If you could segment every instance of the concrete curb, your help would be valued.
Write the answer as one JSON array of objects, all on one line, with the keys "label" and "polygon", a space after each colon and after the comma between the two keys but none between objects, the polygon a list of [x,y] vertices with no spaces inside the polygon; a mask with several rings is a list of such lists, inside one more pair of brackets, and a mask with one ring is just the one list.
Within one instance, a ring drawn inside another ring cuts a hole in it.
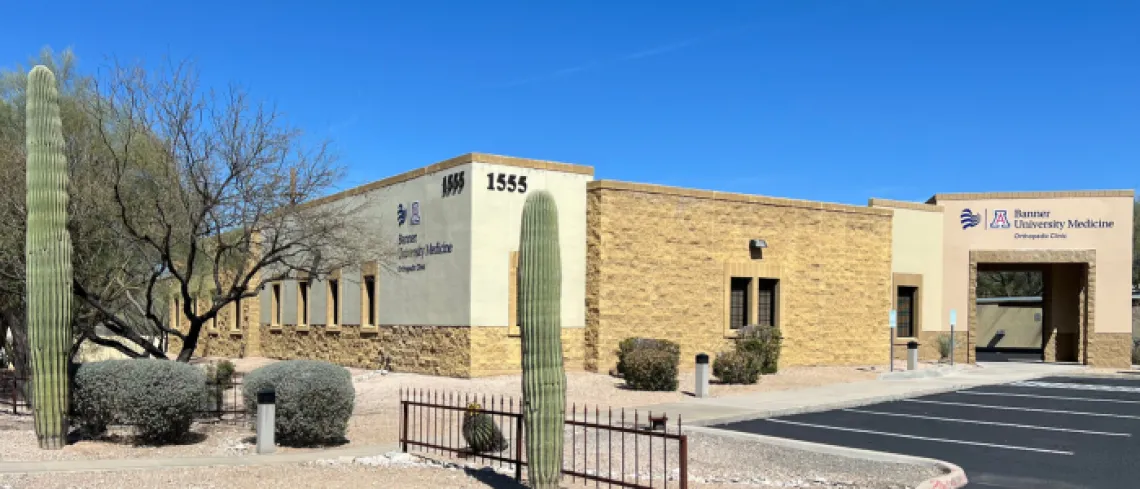
[{"label": "concrete curb", "polygon": [[100,472],[149,469],[230,466],[262,466],[299,463],[343,457],[355,457],[380,455],[398,450],[399,444],[385,444],[348,448],[262,455],[207,457],[185,457],[138,459],[67,460],[14,462],[0,462],[0,474],[64,473],[83,472]]},{"label": "concrete curb", "polygon": [[916,489],[955,489],[965,486],[968,482],[965,471],[955,464],[935,459],[885,452],[876,451],[783,438],[765,435],[704,427],[686,426],[682,430],[692,432],[751,441],[786,448],[870,461],[921,466],[932,466],[941,470],[943,474],[919,483]]},{"label": "concrete curb", "polygon": [[[755,410],[740,414],[685,422],[685,426],[705,427],[716,425],[766,418],[819,412],[840,409],[859,407],[884,402],[888,402],[911,398],[944,393],[993,384],[970,382],[963,382],[922,389],[918,389],[902,393],[870,397],[779,409],[767,410]],[[1003,379],[993,383],[997,384],[1029,380],[1049,376],[1035,374],[1022,376],[1015,379]],[[902,379],[891,379],[886,382],[906,381]]]}]

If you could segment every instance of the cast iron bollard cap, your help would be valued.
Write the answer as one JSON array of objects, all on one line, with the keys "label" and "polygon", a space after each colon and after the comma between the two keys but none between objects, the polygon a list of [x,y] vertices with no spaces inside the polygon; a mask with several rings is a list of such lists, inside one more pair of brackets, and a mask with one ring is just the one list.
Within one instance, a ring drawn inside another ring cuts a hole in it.
[{"label": "cast iron bollard cap", "polygon": [[919,343],[916,341],[909,341],[907,344],[907,348],[910,349],[916,349],[919,347]]},{"label": "cast iron bollard cap", "polygon": [[699,364],[708,364],[709,362],[709,357],[706,353],[701,353],[696,355],[696,363]]},{"label": "cast iron bollard cap", "polygon": [[272,389],[265,389],[267,390],[262,390],[257,393],[257,400],[258,404],[275,404],[275,391]]}]

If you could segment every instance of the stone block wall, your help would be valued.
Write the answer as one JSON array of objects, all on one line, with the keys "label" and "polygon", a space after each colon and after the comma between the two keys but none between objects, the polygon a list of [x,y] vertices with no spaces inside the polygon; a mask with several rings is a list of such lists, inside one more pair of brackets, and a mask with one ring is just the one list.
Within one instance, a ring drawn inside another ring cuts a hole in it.
[{"label": "stone block wall", "polygon": [[[891,210],[603,181],[591,182],[588,198],[588,233],[586,365],[592,371],[606,372],[616,364],[615,348],[620,340],[633,336],[668,338],[682,344],[682,368],[692,368],[692,357],[699,352],[715,353],[728,348],[731,340],[725,327],[726,271],[732,264],[759,265],[779,273],[780,327],[785,338],[782,365],[859,365],[882,364],[888,356],[888,316],[891,300]],[[750,239],[765,239],[768,245],[758,257],[749,248]]]},{"label": "stone block wall", "polygon": [[1090,336],[1087,346],[1087,362],[1089,366],[1099,368],[1110,368],[1129,369],[1131,365],[1132,337],[1131,333],[1095,333]]},{"label": "stone block wall", "polygon": [[323,360],[346,366],[373,369],[383,367],[389,360],[392,371],[455,377],[469,377],[471,373],[471,328],[464,326],[383,326],[368,328],[344,325],[334,328],[315,326],[300,329],[291,325],[276,327],[261,325],[261,348],[264,356],[279,359],[308,359]]},{"label": "stone block wall", "polygon": [[[476,377],[511,374],[521,372],[521,338],[516,335],[508,335],[508,327],[473,327],[471,331],[471,355],[472,359],[471,376]],[[562,337],[564,360],[564,368],[568,371],[582,370],[585,358],[584,328],[563,328]]]}]

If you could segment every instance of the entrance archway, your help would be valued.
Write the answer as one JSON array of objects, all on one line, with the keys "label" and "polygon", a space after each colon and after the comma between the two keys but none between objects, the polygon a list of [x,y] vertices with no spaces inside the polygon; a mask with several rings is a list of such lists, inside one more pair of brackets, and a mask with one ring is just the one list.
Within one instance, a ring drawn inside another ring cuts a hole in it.
[{"label": "entrance archway", "polygon": [[967,348],[968,361],[974,363],[978,360],[979,348],[992,351],[993,345],[980,343],[977,283],[979,271],[1040,271],[1044,278],[1043,292],[1040,297],[1041,321],[1039,359],[1046,362],[1071,362],[1088,363],[1087,350],[1089,332],[1094,330],[1094,302],[1089,299],[1095,279],[1095,250],[976,250],[970,252],[968,292],[968,323]]}]

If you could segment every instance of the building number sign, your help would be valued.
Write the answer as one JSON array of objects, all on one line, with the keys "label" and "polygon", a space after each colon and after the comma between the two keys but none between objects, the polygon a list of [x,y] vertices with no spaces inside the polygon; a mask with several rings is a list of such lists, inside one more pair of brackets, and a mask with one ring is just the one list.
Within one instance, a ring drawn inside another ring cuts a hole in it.
[{"label": "building number sign", "polygon": [[447,197],[460,194],[465,186],[464,171],[450,174],[445,176],[442,181],[442,197]]},{"label": "building number sign", "polygon": [[488,183],[487,190],[525,193],[528,187],[526,176],[518,176],[513,174],[495,173],[487,173]]}]

